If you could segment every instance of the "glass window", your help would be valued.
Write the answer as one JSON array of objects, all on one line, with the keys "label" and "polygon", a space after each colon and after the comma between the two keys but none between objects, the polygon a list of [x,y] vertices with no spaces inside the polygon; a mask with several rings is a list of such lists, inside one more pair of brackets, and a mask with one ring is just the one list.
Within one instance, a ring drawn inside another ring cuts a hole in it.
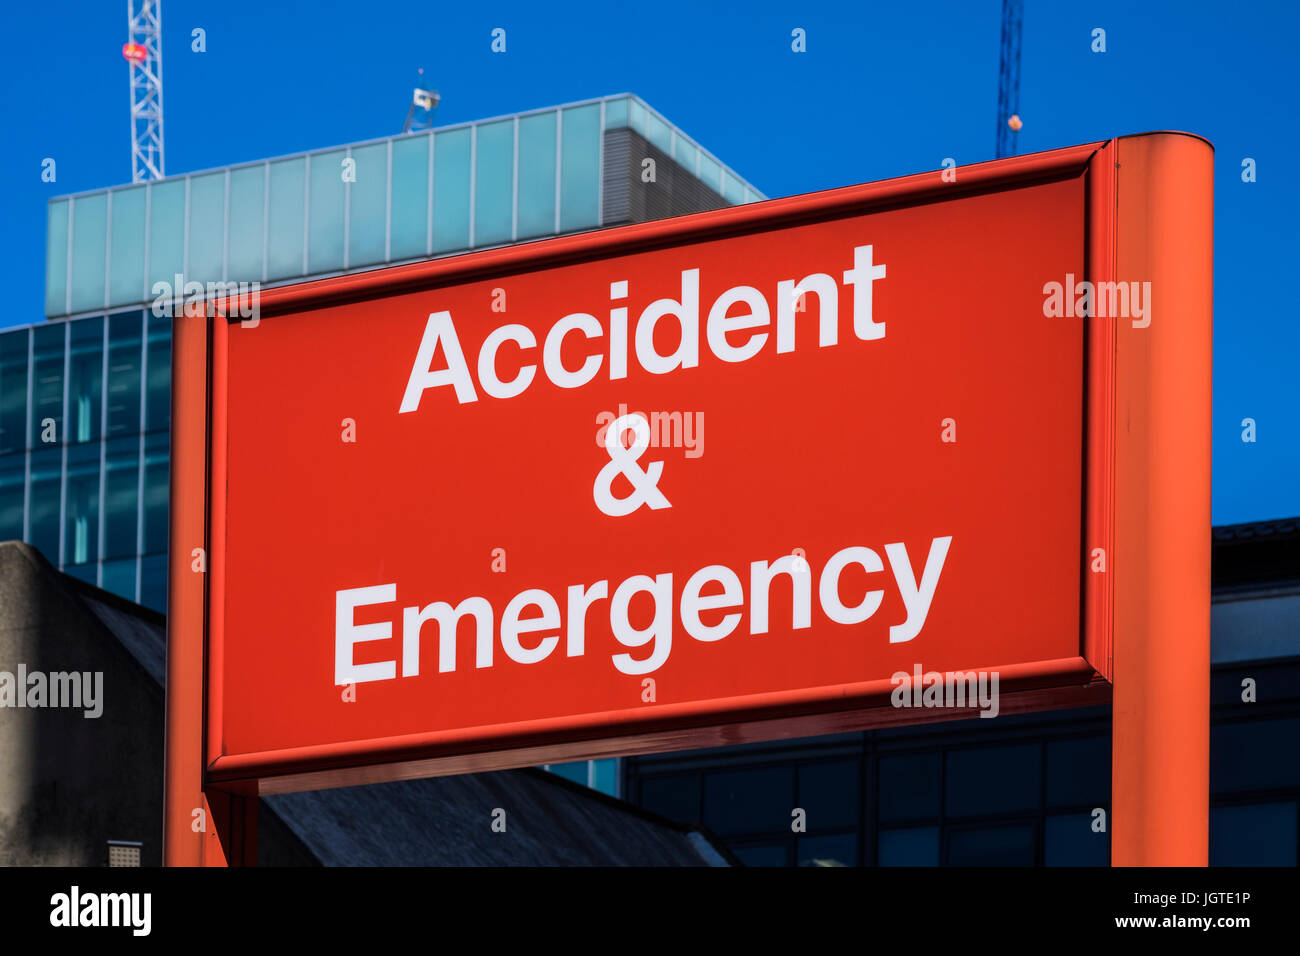
[{"label": "glass window", "polygon": [[1107,831],[1093,832],[1093,818],[1091,813],[1050,815],[1046,818],[1044,856],[1045,866],[1107,866],[1109,862],[1109,836]]},{"label": "glass window", "polygon": [[[155,283],[165,282],[169,288],[175,285],[175,275],[183,273],[185,240],[184,230],[186,181],[181,179],[151,183],[149,187],[149,248],[148,252],[149,300],[153,300],[157,294],[154,290]],[[172,288],[172,295],[180,295],[184,291]]]},{"label": "glass window", "polygon": [[310,156],[311,181],[310,196],[310,213],[309,274],[340,271],[343,267],[345,234],[344,226],[346,191],[343,179],[346,150],[338,150]]},{"label": "glass window", "polygon": [[744,200],[744,188],[739,179],[729,172],[724,172],[722,193],[724,198],[731,204],[741,204]]},{"label": "glass window", "polygon": [[34,327],[34,368],[32,420],[32,445],[37,447],[63,441],[63,402],[65,354],[65,338],[68,322]]},{"label": "glass window", "polygon": [[878,815],[880,822],[895,822],[936,818],[940,811],[940,753],[883,756],[879,761]]},{"label": "glass window", "polygon": [[24,533],[25,454],[0,456],[0,541],[22,540]]},{"label": "glass window", "polygon": [[[139,437],[110,440],[106,451],[105,500],[105,559],[137,555],[137,534],[139,459]],[[134,583],[130,597],[134,598]]]},{"label": "glass window", "polygon": [[733,855],[744,865],[748,867],[784,867],[788,865],[788,851],[785,841],[775,843],[757,844],[741,847],[728,847]]},{"label": "glass window", "polygon": [[635,131],[644,137],[647,131],[646,127],[647,113],[645,106],[635,99],[631,99],[629,107],[629,126]]},{"label": "glass window", "polygon": [[143,315],[133,312],[116,314],[109,317],[109,356],[106,394],[107,410],[107,433],[109,437],[129,434],[138,434],[140,430],[142,343]]},{"label": "glass window", "polygon": [[859,825],[860,788],[859,781],[859,763],[856,759],[831,762],[807,764],[798,767],[798,806],[806,811],[807,830],[814,832],[826,829]]},{"label": "glass window", "polygon": [[626,96],[605,101],[605,126],[606,130],[626,127],[628,123],[628,105],[629,101]]},{"label": "glass window", "polygon": [[230,171],[229,234],[227,261],[227,274],[230,281],[261,281],[263,274],[264,218],[264,190],[266,174],[265,164]]},{"label": "glass window", "polygon": [[613,758],[591,760],[591,787],[610,796],[617,796],[618,790],[618,758]]},{"label": "glass window", "polygon": [[204,283],[223,280],[223,255],[225,240],[225,204],[226,176],[225,171],[192,177],[190,186],[189,235],[189,269],[186,279]]},{"label": "glass window", "polygon": [[1214,724],[1211,730],[1211,792],[1236,792],[1300,786],[1300,760],[1277,759],[1279,754],[1294,753],[1296,740],[1300,740],[1300,716],[1276,720],[1256,720],[1241,722]]},{"label": "glass window", "polygon": [[859,841],[855,833],[848,834],[813,836],[800,836],[797,841],[797,866],[858,866],[857,846]]},{"label": "glass window", "polygon": [[670,156],[672,155],[672,131],[668,124],[654,113],[647,111],[646,124],[646,137],[648,141]]},{"label": "glass window", "polygon": [[429,223],[429,146],[432,140],[431,133],[406,137],[392,141],[392,168],[390,245],[389,255],[392,260],[420,257],[426,255]]},{"label": "glass window", "polygon": [[145,440],[144,479],[144,546],[146,554],[162,554],[166,552],[168,543],[169,447],[168,435],[164,434],[147,435]]},{"label": "glass window", "polygon": [[267,279],[274,280],[298,276],[303,273],[304,197],[306,166],[304,157],[271,163],[269,179],[269,207]]},{"label": "glass window", "polygon": [[1080,806],[1109,806],[1111,742],[1109,735],[1089,738],[1048,741],[1046,753],[1046,799],[1049,807]]},{"label": "glass window", "polygon": [[101,308],[105,305],[105,261],[107,238],[107,193],[99,193],[74,199],[72,213],[72,225],[73,237],[70,305],[72,313]]},{"label": "glass window", "polygon": [[146,420],[146,430],[150,432],[168,431],[170,426],[171,320],[168,316],[158,317],[148,313]]},{"label": "glass window", "polygon": [[597,227],[599,221],[598,204],[600,138],[599,104],[564,109],[562,120],[561,199],[560,229],[565,232]]},{"label": "glass window", "polygon": [[649,811],[678,822],[695,824],[700,818],[700,778],[698,774],[688,773],[650,776],[642,777],[639,782],[640,797],[639,805]]},{"label": "glass window", "polygon": [[498,244],[508,242],[512,239],[513,186],[514,120],[478,125],[476,147],[474,242],[476,246]]},{"label": "glass window", "polygon": [[48,203],[47,208],[46,289],[45,313],[50,316],[64,315],[67,311],[67,253],[69,200],[59,200]]},{"label": "glass window", "polygon": [[145,236],[146,186],[138,186],[113,191],[111,216],[109,306],[139,303],[147,299],[144,280],[145,260]]},{"label": "glass window", "polygon": [[28,540],[51,564],[57,566],[59,561],[59,530],[62,466],[62,451],[56,448],[33,450],[31,455],[30,518],[30,532]]},{"label": "glass window", "polygon": [[704,824],[718,834],[732,834],[772,832],[789,832],[794,807],[794,772],[791,766],[780,766],[712,772],[705,777]]},{"label": "glass window", "polygon": [[26,329],[0,334],[0,456],[27,448],[27,390],[28,386],[27,363],[30,332]]},{"label": "glass window", "polygon": [[568,763],[548,765],[547,769],[552,773],[584,786],[588,783],[588,768],[586,760]]},{"label": "glass window", "polygon": [[68,565],[62,568],[63,572],[69,575],[92,585],[97,585],[98,564],[92,563],[81,565]]},{"label": "glass window", "polygon": [[433,247],[435,252],[463,250],[469,247],[470,177],[470,128],[464,128],[434,134],[434,172]]},{"label": "glass window", "polygon": [[[386,210],[388,190],[388,142],[353,149],[351,156],[354,163],[355,181],[350,184],[349,215],[349,245],[348,262],[349,268],[384,262],[385,250]],[[421,216],[421,241],[423,237],[424,220]]]},{"label": "glass window", "polygon": [[519,122],[519,145],[517,219],[517,238],[524,239],[553,233],[555,229],[556,159],[556,125],[558,112],[554,111],[523,118]]},{"label": "glass window", "polygon": [[702,152],[699,158],[699,177],[703,183],[715,192],[720,192],[720,186],[721,166],[707,155]]},{"label": "glass window", "polygon": [[880,830],[878,837],[877,858],[879,866],[937,866],[939,861],[939,827],[920,827],[904,829]]},{"label": "glass window", "polygon": [[1033,866],[1035,861],[1035,825],[1030,822],[1005,825],[949,829],[946,865],[957,866]]},{"label": "glass window", "polygon": [[1297,805],[1294,801],[1274,803],[1212,808],[1210,814],[1210,864],[1214,866],[1276,866],[1295,867],[1297,863]]},{"label": "glass window", "polygon": [[99,499],[99,479],[100,445],[96,443],[76,446],[69,450],[67,465],[67,496],[65,517],[63,563],[67,565],[80,564],[97,561],[98,555]]},{"label": "glass window", "polygon": [[142,558],[141,563],[140,599],[139,603],[161,613],[166,613],[167,595],[167,565],[165,556],[158,555]]},{"label": "glass window", "polygon": [[74,321],[70,325],[69,386],[68,391],[68,441],[79,443],[98,440],[101,430],[103,367],[103,341],[104,321],[101,316]]},{"label": "glass window", "polygon": [[698,157],[698,149],[683,138],[679,136],[676,141],[675,148],[675,161],[694,176]]},{"label": "glass window", "polygon": [[125,560],[103,562],[102,568],[102,577],[100,586],[105,590],[131,601],[136,601],[136,559],[133,557]]},{"label": "glass window", "polygon": [[1034,809],[1039,806],[1041,786],[1041,748],[1038,742],[997,747],[985,747],[951,751],[947,753],[946,811],[949,816],[984,815]]}]

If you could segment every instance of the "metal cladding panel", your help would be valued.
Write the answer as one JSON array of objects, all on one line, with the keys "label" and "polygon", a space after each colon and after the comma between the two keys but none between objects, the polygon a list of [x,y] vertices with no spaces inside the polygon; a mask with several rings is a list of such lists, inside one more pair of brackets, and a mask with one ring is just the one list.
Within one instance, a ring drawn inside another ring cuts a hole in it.
[{"label": "metal cladding panel", "polygon": [[[664,152],[633,130],[624,128],[607,131],[605,135],[605,188],[604,221],[606,225],[633,222],[643,222],[724,208],[732,204]],[[654,182],[643,181],[643,164],[646,159],[654,160]]]}]

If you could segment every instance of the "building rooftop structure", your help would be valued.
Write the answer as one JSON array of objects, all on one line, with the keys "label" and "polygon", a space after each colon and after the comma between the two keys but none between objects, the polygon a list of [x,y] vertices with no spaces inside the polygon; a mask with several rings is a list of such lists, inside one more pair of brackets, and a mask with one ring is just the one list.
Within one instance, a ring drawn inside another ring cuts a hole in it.
[{"label": "building rooftop structure", "polygon": [[57,198],[49,202],[45,312],[51,321],[0,330],[0,538],[32,542],[58,569],[160,611],[164,605],[170,409],[170,315],[153,315],[153,282],[212,282],[255,281],[270,286],[557,235],[698,212],[766,197],[635,95],[626,94]]},{"label": "building rooftop structure", "polygon": [[270,286],[546,237],[756,201],[767,197],[637,96],[622,94],[478,121],[54,198],[47,207],[46,317],[80,316],[152,303],[154,282],[173,284],[176,274],[197,282],[257,282]]}]

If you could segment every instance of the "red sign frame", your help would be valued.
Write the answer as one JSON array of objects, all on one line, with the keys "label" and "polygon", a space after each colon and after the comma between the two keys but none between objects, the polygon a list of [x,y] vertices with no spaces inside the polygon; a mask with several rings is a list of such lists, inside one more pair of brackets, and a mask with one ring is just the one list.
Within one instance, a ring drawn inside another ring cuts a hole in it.
[{"label": "red sign frame", "polygon": [[[227,406],[231,316],[214,320],[195,314],[176,318],[173,351],[172,521],[169,596],[168,724],[168,850],[170,862],[250,862],[253,795],[863,729],[877,726],[954,718],[953,711],[891,708],[888,682],[832,688],[833,693],[783,693],[649,711],[611,726],[594,726],[582,716],[366,742],[324,745],[253,754],[227,754],[222,738]],[[267,290],[260,297],[260,319],[437,285],[699,241],[1080,177],[1086,186],[1084,276],[1094,282],[1133,278],[1119,243],[1126,230],[1153,230],[1155,221],[1123,215],[1118,190],[1121,149],[1168,145],[1171,156],[1140,157],[1172,179],[1184,178],[1201,194],[1205,142],[1178,134],[1153,134],[1000,161],[874,183]],[[1123,355],[1140,352],[1124,320],[1087,318],[1085,339],[1083,484],[1080,624],[1077,656],[1000,666],[1002,713],[1107,702],[1112,695],[1117,624],[1148,607],[1134,591],[1150,584],[1139,572],[1149,560],[1128,560],[1129,541],[1149,543],[1144,520],[1123,512],[1128,489],[1145,486],[1151,462],[1119,447],[1133,440],[1117,433],[1118,416],[1131,406],[1148,410],[1152,363],[1126,365]],[[188,836],[179,810],[187,804],[213,817],[209,838]],[[1208,530],[1208,438],[1188,450],[1182,465],[1205,475],[1206,525]],[[1208,349],[1179,365],[1180,389],[1202,372]],[[1191,481],[1185,500],[1171,503],[1181,516],[1200,506],[1200,484]],[[1183,242],[1199,255],[1209,233],[1199,220]],[[1210,316],[1204,287],[1180,292],[1191,305]],[[1208,559],[1208,533],[1203,548],[1184,542],[1183,563]],[[1163,260],[1142,262],[1149,275],[1180,268]],[[1090,572],[1088,555],[1104,554],[1102,573]],[[208,563],[196,574],[193,556],[201,547]],[[1169,262],[1184,254],[1171,240]],[[1183,634],[1201,624],[1180,621]]]}]

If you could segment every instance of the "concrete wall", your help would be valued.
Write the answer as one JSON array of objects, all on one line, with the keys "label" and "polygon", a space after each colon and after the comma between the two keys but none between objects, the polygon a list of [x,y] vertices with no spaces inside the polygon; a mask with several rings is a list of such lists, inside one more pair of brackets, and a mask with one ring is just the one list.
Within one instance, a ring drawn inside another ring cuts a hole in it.
[{"label": "concrete wall", "polygon": [[142,865],[161,864],[163,692],[138,662],[77,599],[39,553],[25,544],[0,544],[0,672],[18,673],[20,663],[30,671],[102,673],[102,716],[90,719],[79,709],[0,707],[0,865],[106,866],[108,840],[140,840]]}]

